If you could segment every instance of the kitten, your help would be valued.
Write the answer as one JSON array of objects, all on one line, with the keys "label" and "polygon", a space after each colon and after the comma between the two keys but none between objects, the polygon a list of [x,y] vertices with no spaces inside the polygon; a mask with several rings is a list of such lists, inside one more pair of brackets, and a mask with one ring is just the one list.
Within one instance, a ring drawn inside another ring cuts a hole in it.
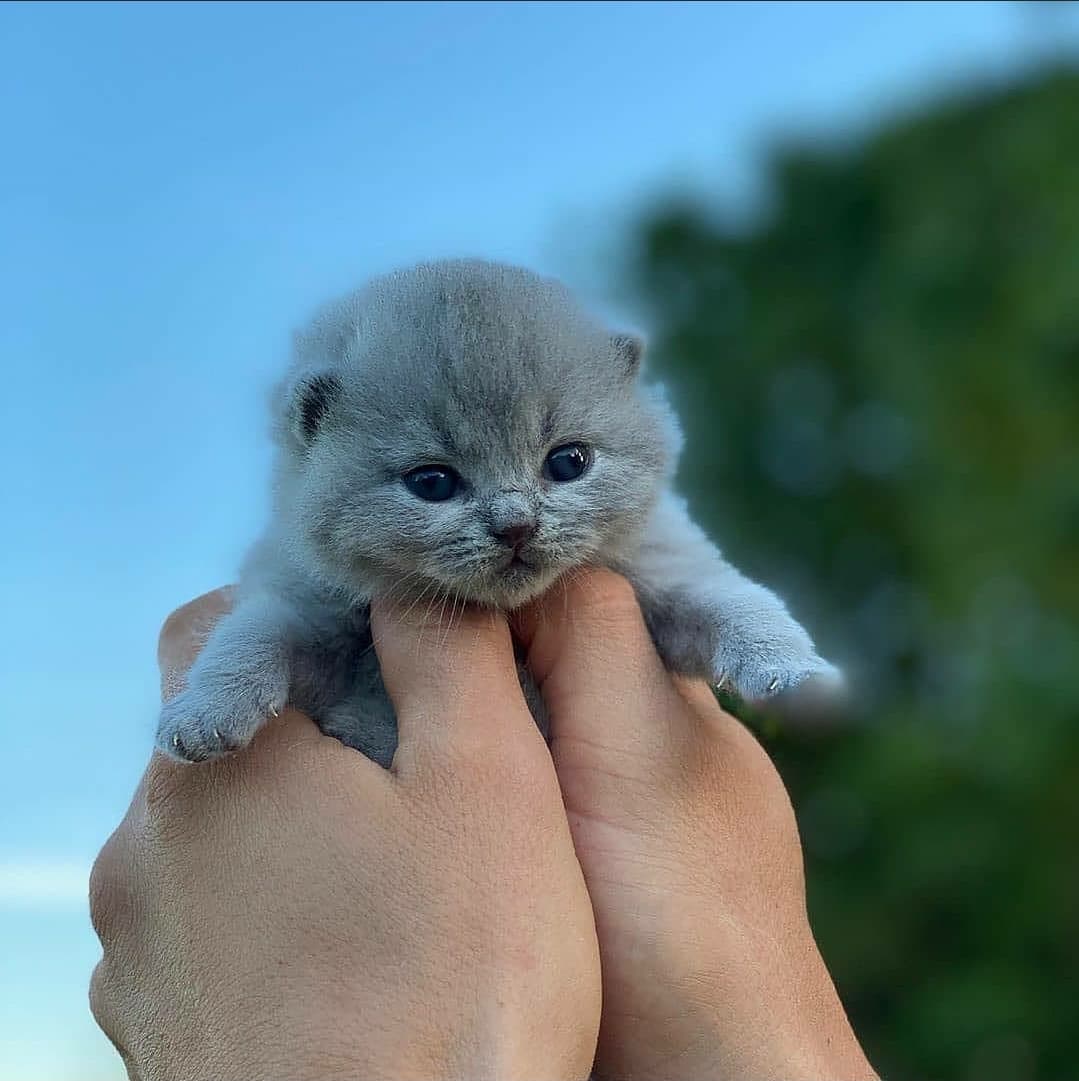
[{"label": "kitten", "polygon": [[[275,400],[276,480],[272,522],[243,567],[235,607],[214,629],[188,678],[187,686],[161,713],[157,744],[167,754],[188,762],[212,758],[247,744],[263,721],[289,703],[313,716],[322,728],[386,766],[396,747],[396,725],[371,646],[368,602],[375,595],[391,594],[452,609],[468,601],[510,610],[536,597],[566,573],[584,565],[609,566],[632,581],[658,652],[672,671],[729,684],[746,698],[761,699],[810,679],[834,683],[839,679],[777,597],[727,564],[668,487],[680,446],[679,428],[659,389],[639,380],[643,344],[632,336],[610,333],[577,304],[564,286],[521,269],[479,261],[444,261],[389,274],[324,310],[296,340],[294,362]],[[537,722],[545,726],[542,703],[522,666],[522,682]]]}]

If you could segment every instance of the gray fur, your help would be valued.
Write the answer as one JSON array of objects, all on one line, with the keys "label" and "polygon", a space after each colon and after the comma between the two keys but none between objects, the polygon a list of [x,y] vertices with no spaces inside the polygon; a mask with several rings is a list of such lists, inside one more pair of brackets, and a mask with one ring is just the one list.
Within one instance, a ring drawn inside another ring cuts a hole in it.
[{"label": "gray fur", "polygon": [[[681,442],[678,427],[661,392],[638,378],[643,345],[634,337],[611,333],[581,308],[562,285],[524,270],[480,261],[444,261],[389,274],[323,310],[296,340],[293,365],[275,394],[276,467],[272,521],[243,568],[235,609],[215,627],[181,694],[163,708],[157,746],[180,760],[205,760],[247,743],[264,720],[290,703],[313,715],[325,730],[388,766],[396,745],[396,727],[371,644],[367,609],[372,596],[389,595],[436,609],[449,620],[467,602],[512,609],[539,595],[567,573],[586,565],[610,566],[633,582],[658,650],[671,670],[730,684],[748,698],[763,698],[814,677],[834,682],[837,671],[818,657],[808,636],[774,595],[728,566],[668,488]],[[433,463],[452,466],[465,481],[461,492],[445,502],[425,503],[403,485],[403,473]],[[547,451],[571,441],[592,447],[592,466],[578,479],[560,484],[543,478]],[[520,551],[527,566],[505,569],[507,548],[493,533],[517,523],[535,524],[536,532]],[[536,719],[545,727],[542,704],[522,666],[522,680]]]}]

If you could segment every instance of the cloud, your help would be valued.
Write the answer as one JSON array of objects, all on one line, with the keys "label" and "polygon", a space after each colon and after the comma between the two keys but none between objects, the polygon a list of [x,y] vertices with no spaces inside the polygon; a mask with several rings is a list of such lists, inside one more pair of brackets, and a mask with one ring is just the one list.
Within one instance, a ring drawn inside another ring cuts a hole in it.
[{"label": "cloud", "polygon": [[65,907],[86,907],[88,894],[89,865],[76,862],[0,862],[0,907],[10,908]]}]

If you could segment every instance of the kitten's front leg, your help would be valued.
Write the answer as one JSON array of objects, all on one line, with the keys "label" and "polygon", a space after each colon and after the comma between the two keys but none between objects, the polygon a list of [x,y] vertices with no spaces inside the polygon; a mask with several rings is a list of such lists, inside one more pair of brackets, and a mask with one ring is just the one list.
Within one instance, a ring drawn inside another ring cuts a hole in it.
[{"label": "kitten's front leg", "polygon": [[679,673],[730,685],[744,698],[758,701],[811,680],[836,691],[843,684],[839,671],[817,654],[811,638],[773,592],[746,578],[722,559],[716,548],[690,518],[683,502],[670,493],[661,499],[648,526],[642,546],[632,560],[617,568],[632,581],[656,647],[668,668]]},{"label": "kitten's front leg", "polygon": [[266,592],[241,599],[235,608],[218,622],[187,676],[185,688],[162,707],[156,741],[159,750],[180,761],[201,761],[220,756],[248,744],[265,719],[282,711],[289,697],[290,665],[298,632],[298,621],[289,603]]}]

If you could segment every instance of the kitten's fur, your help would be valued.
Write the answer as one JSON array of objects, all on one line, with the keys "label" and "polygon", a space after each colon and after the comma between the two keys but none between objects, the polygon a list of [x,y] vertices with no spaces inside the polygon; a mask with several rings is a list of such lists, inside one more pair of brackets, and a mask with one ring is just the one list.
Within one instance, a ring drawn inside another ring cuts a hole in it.
[{"label": "kitten's fur", "polygon": [[[218,624],[189,675],[187,688],[162,709],[157,745],[184,761],[211,758],[247,743],[264,720],[290,703],[314,716],[324,729],[387,766],[396,747],[396,726],[371,647],[367,605],[372,596],[390,594],[451,608],[469,601],[510,609],[530,600],[572,569],[588,564],[612,567],[633,582],[657,649],[671,670],[716,681],[726,680],[745,697],[762,698],[814,677],[834,682],[838,673],[816,654],[809,637],[776,596],[726,564],[668,487],[680,446],[678,426],[659,391],[639,381],[642,344],[632,337],[611,334],[578,306],[565,287],[524,270],[480,261],[445,261],[388,275],[324,310],[297,340],[292,370],[278,391],[275,413],[277,448],[275,498],[271,524],[245,564],[234,609]],[[425,502],[404,487],[404,473],[430,463],[452,466],[464,481],[461,492],[445,502]],[[553,448],[573,441],[592,447],[592,465],[580,478],[559,484],[543,477],[544,456]],[[538,529],[520,552],[529,566],[504,570],[508,549],[491,531],[530,519]],[[543,706],[522,668],[529,704],[543,726]]]}]

